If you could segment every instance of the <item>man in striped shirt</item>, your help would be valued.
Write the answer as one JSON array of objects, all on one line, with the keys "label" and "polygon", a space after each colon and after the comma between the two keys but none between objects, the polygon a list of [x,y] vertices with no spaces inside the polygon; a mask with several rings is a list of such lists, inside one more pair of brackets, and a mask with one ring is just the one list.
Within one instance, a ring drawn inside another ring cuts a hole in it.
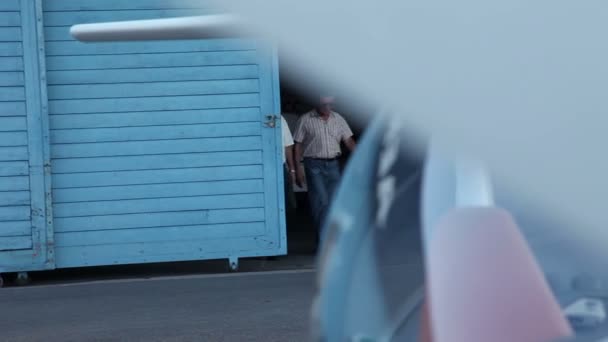
[{"label": "man in striped shirt", "polygon": [[296,167],[296,180],[299,186],[303,186],[304,182],[307,182],[309,200],[314,220],[320,233],[334,192],[339,182],[340,177],[339,158],[341,154],[341,143],[343,142],[350,151],[354,151],[356,144],[351,130],[348,124],[341,115],[332,110],[333,102],[333,97],[321,95],[319,103],[316,108],[300,117],[294,134],[296,162],[304,161],[305,178],[302,170]]}]

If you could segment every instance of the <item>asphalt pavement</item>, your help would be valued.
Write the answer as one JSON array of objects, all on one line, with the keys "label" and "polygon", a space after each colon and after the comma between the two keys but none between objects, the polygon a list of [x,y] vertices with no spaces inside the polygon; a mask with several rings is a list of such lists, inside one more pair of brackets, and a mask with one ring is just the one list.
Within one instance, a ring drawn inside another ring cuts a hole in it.
[{"label": "asphalt pavement", "polygon": [[309,341],[310,307],[314,292],[314,270],[304,270],[206,275],[192,275],[143,279],[128,279],[4,288],[0,290],[0,341],[266,341]]}]

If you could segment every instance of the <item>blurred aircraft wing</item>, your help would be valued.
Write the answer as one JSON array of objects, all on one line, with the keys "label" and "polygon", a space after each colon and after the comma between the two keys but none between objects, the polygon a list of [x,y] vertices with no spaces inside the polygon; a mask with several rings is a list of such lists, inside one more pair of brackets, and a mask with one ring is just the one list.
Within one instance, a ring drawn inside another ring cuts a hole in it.
[{"label": "blurred aircraft wing", "polygon": [[529,198],[550,214],[570,222],[565,228],[599,257],[606,258],[605,246],[608,241],[606,222],[608,187],[608,158],[603,157],[608,143],[608,98],[605,91],[608,85],[608,45],[601,43],[608,28],[608,2],[597,0],[574,2],[566,0],[508,1],[387,0],[382,2],[342,0],[324,1],[320,0],[302,1],[268,0],[262,3],[248,0],[221,1],[229,11],[251,18],[251,26],[280,42],[284,57],[298,61],[289,66],[301,69],[308,64],[311,77],[319,77],[325,83],[349,90],[353,98],[343,100],[355,102],[361,97],[394,108],[392,120],[403,124],[409,136],[421,139],[430,134],[447,153],[464,154],[485,162],[498,183],[524,198]]}]

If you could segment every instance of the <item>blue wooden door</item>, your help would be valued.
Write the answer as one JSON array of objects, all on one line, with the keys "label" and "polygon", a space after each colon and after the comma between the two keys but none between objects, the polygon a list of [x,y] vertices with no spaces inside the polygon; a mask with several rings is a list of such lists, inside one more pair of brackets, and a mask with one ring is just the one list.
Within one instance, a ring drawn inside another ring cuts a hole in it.
[{"label": "blue wooden door", "polygon": [[172,1],[44,0],[44,24],[50,121],[54,221],[57,267],[219,258],[282,254],[286,252],[282,184],[280,128],[265,125],[267,115],[278,114],[278,103],[276,53],[256,41],[237,39],[186,41],[84,44],[73,40],[69,34],[69,26],[77,23],[169,17],[197,13]]},{"label": "blue wooden door", "polygon": [[39,43],[36,1],[4,0],[0,2],[0,272],[20,271],[53,268],[53,239],[50,209],[50,197],[47,144],[48,132],[45,109],[44,87],[40,83],[44,59],[39,53],[38,47]]}]

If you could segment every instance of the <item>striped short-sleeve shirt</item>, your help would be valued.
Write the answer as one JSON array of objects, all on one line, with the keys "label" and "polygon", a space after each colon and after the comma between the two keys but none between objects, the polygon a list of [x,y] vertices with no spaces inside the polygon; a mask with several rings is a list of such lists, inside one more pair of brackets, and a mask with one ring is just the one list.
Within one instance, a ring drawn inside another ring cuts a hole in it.
[{"label": "striped short-sleeve shirt", "polygon": [[294,136],[294,141],[303,145],[303,157],[308,158],[315,158],[330,159],[340,156],[341,152],[340,143],[345,140],[353,136],[353,134],[346,120],[338,113],[332,112],[327,120],[323,120],[315,109],[305,114],[298,121]]}]

